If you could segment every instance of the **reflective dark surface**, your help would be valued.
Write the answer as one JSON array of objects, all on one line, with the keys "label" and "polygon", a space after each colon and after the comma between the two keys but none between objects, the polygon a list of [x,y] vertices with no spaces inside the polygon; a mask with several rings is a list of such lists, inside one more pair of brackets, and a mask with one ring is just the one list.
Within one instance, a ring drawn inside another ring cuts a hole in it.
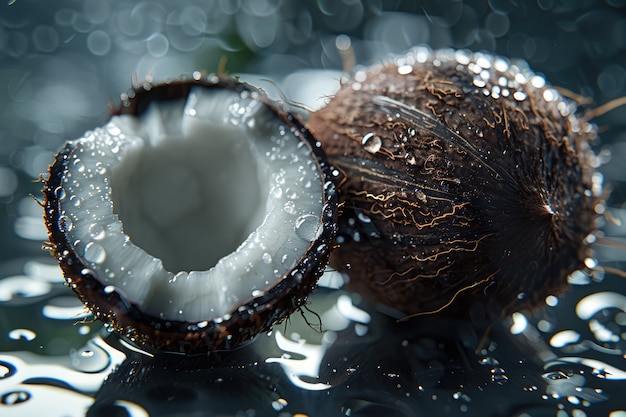
[{"label": "reflective dark surface", "polygon": [[[46,238],[40,208],[28,194],[39,196],[40,184],[32,181],[52,162],[52,155],[62,144],[107,120],[107,102],[129,87],[133,79],[159,79],[199,70],[216,71],[222,58],[226,58],[225,68],[251,82],[272,78],[287,97],[312,107],[322,105],[322,97],[336,88],[343,64],[337,47],[350,42],[358,64],[369,64],[418,44],[489,51],[526,60],[551,83],[592,100],[591,108],[626,94],[626,15],[623,2],[539,0],[535,2],[385,1],[206,1],[176,2],[72,1],[42,2],[16,0],[0,6],[0,162],[0,415],[5,416],[179,416],[380,416],[464,415],[497,416],[625,416],[626,408],[621,398],[626,374],[626,294],[624,278],[600,271],[572,276],[572,290],[560,298],[548,297],[542,311],[514,313],[494,325],[477,313],[468,321],[423,317],[399,324],[392,316],[336,289],[321,288],[307,307],[321,317],[323,333],[314,329],[319,319],[307,310],[237,351],[190,358],[139,351],[92,321],[63,282],[58,268],[40,246]],[[626,221],[625,201],[626,109],[621,107],[595,119],[602,134],[596,150],[605,163],[600,169],[613,190],[607,204],[613,217]],[[597,246],[598,267],[625,269],[625,251]],[[605,235],[624,242],[625,228],[606,220]]]}]

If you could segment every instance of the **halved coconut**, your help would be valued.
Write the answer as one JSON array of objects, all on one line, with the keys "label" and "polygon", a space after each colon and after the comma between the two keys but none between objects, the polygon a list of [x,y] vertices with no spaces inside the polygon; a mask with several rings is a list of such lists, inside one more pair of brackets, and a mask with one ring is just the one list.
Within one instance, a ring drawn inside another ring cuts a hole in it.
[{"label": "halved coconut", "polygon": [[325,266],[334,235],[337,199],[320,146],[293,114],[272,103],[260,90],[232,79],[197,76],[193,78],[137,88],[122,96],[122,105],[106,125],[64,145],[51,168],[45,186],[45,219],[54,253],[63,270],[68,284],[104,324],[138,343],[169,351],[188,353],[232,348],[265,331],[303,304]]}]

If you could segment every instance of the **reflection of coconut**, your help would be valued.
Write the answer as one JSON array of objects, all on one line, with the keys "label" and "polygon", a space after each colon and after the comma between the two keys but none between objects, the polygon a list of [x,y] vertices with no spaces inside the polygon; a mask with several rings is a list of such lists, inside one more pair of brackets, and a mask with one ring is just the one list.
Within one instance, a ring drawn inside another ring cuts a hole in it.
[{"label": "reflection of coconut", "polygon": [[595,231],[596,206],[603,196],[601,177],[594,174],[594,156],[589,146],[596,133],[591,125],[576,117],[576,106],[523,66],[492,55],[449,51],[431,52],[422,48],[379,66],[356,72],[326,106],[311,115],[308,127],[321,143],[331,162],[341,174],[338,189],[343,206],[339,221],[339,248],[332,253],[331,265],[350,274],[350,287],[376,301],[411,314],[436,312],[451,304],[463,309],[477,297],[492,295],[490,303],[507,310],[541,303],[547,294],[557,294],[567,286],[567,276],[575,270],[594,266],[585,238]]},{"label": "reflection of coconut", "polygon": [[45,185],[45,218],[54,255],[59,261],[69,285],[104,324],[140,343],[171,351],[189,352],[232,348],[262,332],[303,304],[325,265],[335,230],[336,197],[321,150],[296,117],[271,103],[262,92],[237,80],[198,76],[193,79],[146,86],[126,93],[116,115],[105,125],[68,144],[58,153]]}]

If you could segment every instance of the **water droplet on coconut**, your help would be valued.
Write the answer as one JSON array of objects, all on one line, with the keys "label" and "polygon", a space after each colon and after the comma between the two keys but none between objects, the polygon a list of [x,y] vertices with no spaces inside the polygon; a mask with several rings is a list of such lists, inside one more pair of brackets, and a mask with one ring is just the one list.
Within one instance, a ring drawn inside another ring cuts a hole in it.
[{"label": "water droplet on coconut", "polygon": [[91,340],[87,342],[87,344],[80,349],[70,351],[71,364],[74,369],[82,372],[91,373],[99,372],[105,369],[110,363],[111,359],[109,355],[106,351]]},{"label": "water droplet on coconut", "polygon": [[318,238],[322,230],[322,226],[318,217],[309,214],[301,216],[296,219],[295,227],[295,231],[298,236],[303,239],[307,241],[312,241]]},{"label": "water droplet on coconut", "polygon": [[272,258],[270,254],[266,252],[262,256],[262,261],[266,264],[270,264],[272,262]]},{"label": "water droplet on coconut", "polygon": [[381,149],[382,145],[382,141],[380,137],[375,135],[370,132],[365,135],[362,140],[362,144],[365,150],[373,154],[377,152]]},{"label": "water droplet on coconut", "polygon": [[367,224],[371,223],[371,219],[368,216],[361,212],[360,211],[357,215],[357,219],[358,218],[360,222]]},{"label": "water droplet on coconut", "polygon": [[71,220],[68,216],[64,215],[60,216],[58,221],[59,225],[59,230],[64,233],[69,232],[73,229],[73,224]]},{"label": "water droplet on coconut", "polygon": [[73,163],[74,167],[77,171],[82,173],[83,172],[85,171],[85,166],[83,162],[79,159],[75,159]]},{"label": "water droplet on coconut", "polygon": [[106,252],[104,248],[99,244],[94,242],[90,242],[85,246],[84,255],[85,259],[90,262],[97,263],[102,263],[106,258]]},{"label": "water droplet on coconut", "polygon": [[288,213],[289,214],[296,214],[296,212],[295,203],[292,201],[287,201],[284,206],[284,211]]},{"label": "water droplet on coconut", "polygon": [[95,240],[99,240],[103,239],[106,235],[106,233],[102,225],[101,225],[97,223],[93,223],[93,224],[89,226],[89,233],[91,237]]},{"label": "water droplet on coconut", "polygon": [[100,174],[98,175],[103,175],[105,174],[107,170],[105,166],[101,163],[103,162],[97,162],[96,165],[96,173]]},{"label": "water droplet on coconut", "polygon": [[479,364],[484,365],[498,366],[499,365],[499,361],[496,359],[492,357],[484,357],[479,360]]},{"label": "water droplet on coconut", "polygon": [[82,199],[75,195],[72,195],[69,200],[75,207],[80,207],[80,206],[82,203]]},{"label": "water droplet on coconut", "polygon": [[282,197],[283,192],[281,187],[275,185],[271,187],[269,193],[272,198],[278,199]]},{"label": "water droplet on coconut", "polygon": [[65,189],[61,187],[57,187],[55,190],[55,194],[57,198],[61,200],[65,198],[66,197],[66,193]]}]

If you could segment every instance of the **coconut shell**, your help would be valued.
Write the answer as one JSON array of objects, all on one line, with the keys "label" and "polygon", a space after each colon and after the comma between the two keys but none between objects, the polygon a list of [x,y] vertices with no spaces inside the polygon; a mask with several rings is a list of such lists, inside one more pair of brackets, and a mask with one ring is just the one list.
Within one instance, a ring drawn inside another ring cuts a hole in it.
[{"label": "coconut shell", "polygon": [[[277,120],[298,133],[298,137],[310,150],[311,158],[315,158],[323,182],[327,185],[324,189],[322,216],[324,225],[319,235],[314,239],[306,252],[302,254],[296,265],[264,290],[262,295],[245,300],[225,318],[210,318],[197,322],[169,320],[143,313],[137,304],[129,301],[116,288],[107,287],[85,259],[75,250],[64,221],[65,217],[61,203],[65,195],[63,188],[68,168],[76,143],[71,141],[59,152],[50,168],[43,192],[44,196],[44,220],[49,232],[49,247],[62,268],[67,284],[93,313],[95,317],[103,321],[106,327],[145,347],[174,352],[193,353],[231,349],[250,341],[258,334],[268,330],[306,302],[307,296],[315,286],[317,279],[324,271],[335,232],[337,198],[333,183],[326,180],[331,176],[323,153],[297,116],[271,103],[260,90],[235,80],[211,76],[206,79],[187,79],[140,87],[124,94],[121,106],[114,110],[112,114],[140,115],[151,101],[180,99],[186,97],[193,86],[200,86],[209,89],[228,89],[238,92],[248,91],[255,94],[274,114]],[[167,170],[167,160],[163,167]]]},{"label": "coconut shell", "polygon": [[339,222],[338,248],[331,255],[331,266],[350,275],[348,287],[369,299],[409,314],[425,314],[445,310],[466,311],[479,299],[506,311],[540,305],[548,294],[558,295],[567,288],[567,275],[584,267],[591,250],[583,241],[595,228],[595,207],[601,195],[592,177],[590,142],[596,137],[594,128],[576,117],[576,106],[523,66],[486,54],[418,51],[377,66],[356,71],[326,106],[312,114],[307,125],[320,142],[335,169],[341,207]]}]

